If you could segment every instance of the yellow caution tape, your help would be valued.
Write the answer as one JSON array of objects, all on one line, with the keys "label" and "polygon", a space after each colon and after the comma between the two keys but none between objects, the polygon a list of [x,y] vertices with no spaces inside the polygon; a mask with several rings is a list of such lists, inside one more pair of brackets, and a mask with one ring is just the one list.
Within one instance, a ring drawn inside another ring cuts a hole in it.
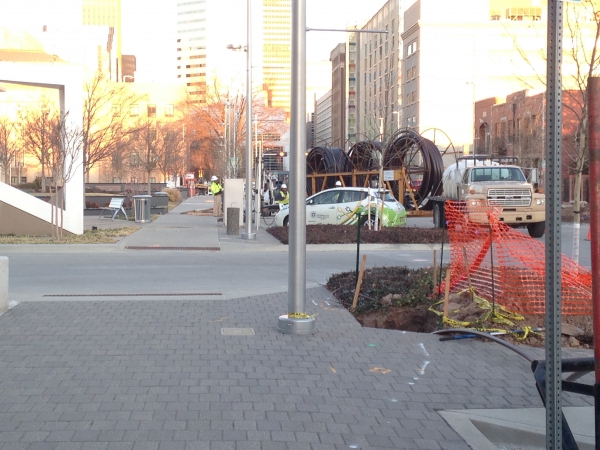
[{"label": "yellow caution tape", "polygon": [[487,311],[477,320],[472,322],[460,321],[443,316],[443,312],[435,309],[435,307],[443,303],[443,300],[435,303],[429,308],[430,311],[442,317],[443,322],[453,328],[464,328],[489,333],[497,332],[510,334],[514,335],[517,340],[525,340],[529,334],[534,332],[532,328],[528,326],[522,328],[522,337],[519,333],[499,328],[492,328],[480,326],[491,318],[491,322],[510,326],[514,326],[514,321],[520,321],[525,319],[522,315],[508,310],[501,305],[495,305],[492,317],[492,304],[487,300],[476,295],[472,288],[461,291],[456,294],[460,295],[469,291],[474,301],[482,310]]},{"label": "yellow caution tape", "polygon": [[289,315],[288,313],[288,318],[299,319],[308,319],[316,317],[313,315],[309,315],[305,313],[290,313]]}]

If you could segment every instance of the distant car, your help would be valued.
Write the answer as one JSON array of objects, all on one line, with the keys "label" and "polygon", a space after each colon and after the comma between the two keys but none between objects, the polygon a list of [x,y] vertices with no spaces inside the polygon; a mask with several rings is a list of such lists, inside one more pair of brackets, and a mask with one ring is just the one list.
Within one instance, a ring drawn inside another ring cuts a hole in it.
[{"label": "distant car", "polygon": [[[364,188],[343,187],[325,190],[306,198],[306,224],[333,224],[348,225],[357,224],[357,219],[366,224],[369,219],[369,205],[371,212],[370,216],[371,224],[375,223],[377,205],[381,206],[381,195],[376,189]],[[383,197],[384,201],[383,215],[379,218],[382,226],[389,227],[402,226],[406,225],[407,214],[405,208],[391,195],[389,191],[385,191]],[[276,214],[274,223],[278,226],[287,226],[289,222],[289,208],[287,204]]]}]

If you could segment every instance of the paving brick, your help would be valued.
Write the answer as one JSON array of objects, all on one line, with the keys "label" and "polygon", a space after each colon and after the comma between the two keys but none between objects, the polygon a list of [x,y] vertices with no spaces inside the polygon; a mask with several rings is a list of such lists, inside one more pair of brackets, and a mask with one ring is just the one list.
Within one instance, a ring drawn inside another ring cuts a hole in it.
[{"label": "paving brick", "polygon": [[[281,335],[274,329],[272,311],[281,294],[211,303],[183,301],[123,302],[32,302],[19,304],[20,313],[7,321],[3,315],[3,337],[24,340],[19,354],[0,346],[0,360],[10,362],[0,370],[0,450],[30,450],[31,443],[53,445],[47,450],[245,450],[342,450],[355,443],[359,448],[462,449],[469,448],[440,417],[436,409],[493,408],[541,405],[528,367],[516,356],[484,343],[444,346],[434,336],[361,328],[344,308],[326,309],[308,302],[319,321],[319,335],[308,337]],[[250,338],[224,337],[219,334],[222,326],[252,327],[256,334]],[[320,306],[329,293],[320,288],[308,290]],[[419,343],[425,344],[430,362],[423,374],[417,372],[424,359]],[[565,404],[586,405],[591,402],[572,396],[565,399]],[[376,367],[390,368],[389,375],[371,371]],[[38,328],[27,327],[42,320]]]}]

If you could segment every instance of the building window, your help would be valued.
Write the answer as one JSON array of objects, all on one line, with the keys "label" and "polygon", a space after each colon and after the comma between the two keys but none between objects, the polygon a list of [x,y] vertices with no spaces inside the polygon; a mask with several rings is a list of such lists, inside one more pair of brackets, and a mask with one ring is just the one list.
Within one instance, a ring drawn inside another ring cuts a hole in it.
[{"label": "building window", "polygon": [[156,105],[148,105],[147,108],[147,113],[148,117],[155,117],[156,115]]},{"label": "building window", "polygon": [[150,183],[156,183],[156,178],[154,177],[150,177]]},{"label": "building window", "polygon": [[139,154],[134,152],[134,153],[131,154],[130,159],[130,165],[133,167],[137,167],[140,163],[140,161]]},{"label": "building window", "polygon": [[168,117],[173,117],[174,113],[174,106],[171,104],[169,104],[165,106],[165,116]]},{"label": "building window", "polygon": [[137,117],[139,114],[139,105],[132,105],[130,108],[130,115],[133,117]]}]

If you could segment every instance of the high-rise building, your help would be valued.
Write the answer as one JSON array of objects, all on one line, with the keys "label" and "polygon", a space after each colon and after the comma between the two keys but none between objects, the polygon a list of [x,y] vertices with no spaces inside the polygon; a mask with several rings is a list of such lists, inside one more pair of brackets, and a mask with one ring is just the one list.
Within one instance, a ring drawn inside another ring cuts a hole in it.
[{"label": "high-rise building", "polygon": [[177,4],[177,78],[185,80],[191,103],[203,104],[206,100],[207,69],[206,45],[207,36],[206,29],[206,0],[180,0]]},{"label": "high-rise building", "polygon": [[330,54],[330,60],[332,64],[331,116],[331,142],[334,147],[345,148],[347,139],[347,113],[346,109],[347,105],[347,86],[348,80],[346,43],[340,43],[334,48]]},{"label": "high-rise building", "polygon": [[83,25],[104,26],[108,26],[110,31],[107,37],[107,50],[110,56],[109,69],[111,79],[115,81],[122,81],[122,55],[121,10],[121,0],[82,0],[82,21]]},{"label": "high-rise building", "polygon": [[263,29],[262,70],[263,89],[266,93],[268,106],[285,109],[287,119],[290,113],[291,71],[291,0],[263,0],[263,16],[262,21]]},{"label": "high-rise building", "polygon": [[349,92],[349,126],[348,133],[351,140],[378,139],[382,135],[389,138],[398,128],[399,101],[401,79],[400,62],[402,43],[400,34],[403,30],[403,13],[405,6],[411,0],[389,0],[360,30],[373,32],[364,32],[349,36],[348,52]]}]

